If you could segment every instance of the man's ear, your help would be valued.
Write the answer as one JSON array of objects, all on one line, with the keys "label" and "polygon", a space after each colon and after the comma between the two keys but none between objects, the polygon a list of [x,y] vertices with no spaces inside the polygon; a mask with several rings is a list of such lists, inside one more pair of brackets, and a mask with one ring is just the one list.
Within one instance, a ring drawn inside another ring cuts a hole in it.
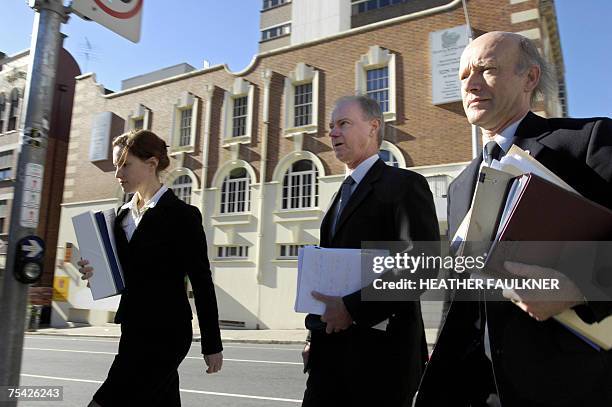
[{"label": "man's ear", "polygon": [[527,74],[527,80],[525,84],[525,91],[530,92],[532,92],[537,86],[540,80],[541,74],[541,70],[539,66],[535,65],[533,65],[528,69]]},{"label": "man's ear", "polygon": [[381,124],[380,119],[376,118],[370,121],[370,123],[372,126],[373,131],[375,135],[379,135],[377,134],[379,133]]}]

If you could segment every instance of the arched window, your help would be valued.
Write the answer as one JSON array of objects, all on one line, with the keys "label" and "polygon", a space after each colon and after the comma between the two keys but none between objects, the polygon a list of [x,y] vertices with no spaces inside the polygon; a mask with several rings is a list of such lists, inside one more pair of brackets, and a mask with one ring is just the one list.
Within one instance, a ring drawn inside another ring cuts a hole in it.
[{"label": "arched window", "polygon": [[379,152],[379,156],[387,165],[395,167],[399,167],[398,159],[395,156],[391,151],[385,149],[381,149]]},{"label": "arched window", "polygon": [[174,180],[170,188],[174,192],[177,197],[185,202],[185,203],[190,204],[192,188],[192,181],[189,175],[181,175]]},{"label": "arched window", "polygon": [[19,92],[17,88],[14,88],[11,92],[11,96],[9,112],[8,126],[7,131],[11,131],[16,129],[17,124],[17,120],[19,100]]},{"label": "arched window", "polygon": [[317,207],[318,203],[318,172],[313,162],[309,160],[301,160],[292,164],[285,174],[283,180],[282,203],[282,209],[296,209]]},{"label": "arched window", "polygon": [[226,176],[223,182],[221,190],[221,206],[220,210],[221,214],[248,212],[250,209],[250,177],[246,169],[242,167],[233,169],[228,176]]}]

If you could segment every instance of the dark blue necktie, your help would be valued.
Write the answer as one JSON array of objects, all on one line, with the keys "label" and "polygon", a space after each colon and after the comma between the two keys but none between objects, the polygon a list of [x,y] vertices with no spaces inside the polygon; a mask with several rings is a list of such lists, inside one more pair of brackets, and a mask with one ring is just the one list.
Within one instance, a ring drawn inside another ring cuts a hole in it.
[{"label": "dark blue necktie", "polygon": [[334,220],[332,228],[332,235],[335,234],[337,224],[344,209],[351,196],[353,183],[355,185],[355,180],[349,175],[344,181],[341,186],[340,193],[340,199],[337,204],[335,214]]}]

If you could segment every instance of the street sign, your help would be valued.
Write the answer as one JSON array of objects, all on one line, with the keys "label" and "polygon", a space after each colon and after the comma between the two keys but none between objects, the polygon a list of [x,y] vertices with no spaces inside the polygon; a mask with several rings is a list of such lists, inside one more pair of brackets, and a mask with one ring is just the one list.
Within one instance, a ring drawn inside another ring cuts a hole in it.
[{"label": "street sign", "polygon": [[142,10],[144,0],[122,0],[118,1],[108,0],[73,0],[71,7],[72,11],[79,16],[87,20],[92,20],[104,26],[114,32],[133,42],[138,42],[140,38]]}]

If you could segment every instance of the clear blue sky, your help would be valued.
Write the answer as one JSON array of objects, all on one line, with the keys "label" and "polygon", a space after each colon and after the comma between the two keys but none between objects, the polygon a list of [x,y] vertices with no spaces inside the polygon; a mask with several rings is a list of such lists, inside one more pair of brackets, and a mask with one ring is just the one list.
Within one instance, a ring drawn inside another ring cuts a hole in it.
[{"label": "clear blue sky", "polygon": [[[201,68],[205,59],[214,64],[227,63],[233,71],[239,71],[248,65],[258,49],[260,0],[183,0],[174,2],[154,0],[146,0],[144,10],[141,42],[135,45],[93,22],[86,22],[73,15],[62,31],[68,35],[64,45],[76,58],[83,72],[96,72],[98,82],[113,90],[118,90],[123,79],[182,62]],[[612,116],[612,32],[611,28],[612,0],[555,0],[566,70],[570,115],[575,117],[594,116]],[[3,23],[0,27],[0,51],[11,54],[29,47],[33,13],[24,0],[2,0]],[[90,60],[86,60],[87,40],[91,45]]]}]

